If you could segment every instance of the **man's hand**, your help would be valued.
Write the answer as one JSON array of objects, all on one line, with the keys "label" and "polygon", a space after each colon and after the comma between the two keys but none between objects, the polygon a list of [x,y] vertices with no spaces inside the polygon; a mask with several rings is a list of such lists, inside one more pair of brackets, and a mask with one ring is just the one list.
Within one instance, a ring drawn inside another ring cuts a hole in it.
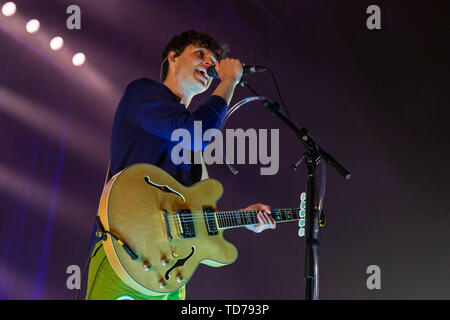
[{"label": "man's hand", "polygon": [[248,229],[256,233],[259,233],[266,229],[275,229],[276,227],[276,223],[274,219],[270,216],[271,212],[270,210],[270,206],[264,204],[259,203],[251,205],[244,209],[239,209],[244,211],[249,210],[247,211],[252,210],[258,211],[257,217],[260,224],[254,225],[244,226]]},{"label": "man's hand", "polygon": [[218,60],[215,65],[215,69],[221,81],[225,81],[230,80],[235,85],[239,82],[242,76],[243,72],[243,64],[237,59],[228,58],[224,58],[224,59],[220,61]]},{"label": "man's hand", "polygon": [[233,95],[235,87],[239,82],[241,78],[243,70],[242,63],[236,59],[227,58],[216,62],[215,69],[219,76],[221,81],[212,94],[222,97],[226,102],[229,107]]}]

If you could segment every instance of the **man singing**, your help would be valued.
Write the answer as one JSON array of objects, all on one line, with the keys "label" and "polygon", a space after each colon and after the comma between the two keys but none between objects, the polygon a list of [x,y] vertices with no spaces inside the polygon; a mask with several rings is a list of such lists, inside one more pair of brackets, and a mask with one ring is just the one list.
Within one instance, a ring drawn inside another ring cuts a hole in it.
[{"label": "man singing", "polygon": [[[242,63],[236,59],[226,58],[227,46],[221,44],[208,33],[188,31],[172,38],[163,51],[161,71],[163,83],[144,78],[133,81],[128,85],[116,111],[111,136],[110,172],[111,176],[136,163],[148,163],[160,167],[184,185],[188,186],[208,177],[204,163],[174,164],[171,158],[171,151],[176,144],[171,139],[171,135],[174,130],[182,128],[188,130],[194,136],[194,121],[201,121],[204,131],[212,128],[220,129],[235,88],[242,76]],[[100,299],[104,300],[121,299],[149,300],[186,299],[185,287],[169,294],[158,296],[145,295],[127,286],[115,273],[107,258],[101,242],[92,243],[91,247],[95,245],[90,263],[86,299]],[[191,113],[187,110],[193,97],[206,91],[213,80],[206,74],[209,66],[214,66],[220,78],[220,82],[210,97],[196,111]],[[263,204],[254,204],[242,210],[257,210],[259,224],[246,228],[258,233],[269,228],[275,228],[275,221],[270,215],[270,206]]]}]

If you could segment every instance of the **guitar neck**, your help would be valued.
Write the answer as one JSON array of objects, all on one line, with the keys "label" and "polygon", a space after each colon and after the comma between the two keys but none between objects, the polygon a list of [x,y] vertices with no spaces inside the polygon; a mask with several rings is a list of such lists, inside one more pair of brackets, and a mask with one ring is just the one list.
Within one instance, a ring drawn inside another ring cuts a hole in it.
[{"label": "guitar neck", "polygon": [[[229,211],[215,212],[216,217],[219,229],[225,229],[257,224],[259,223],[257,216],[258,211],[254,210],[250,210],[248,211]],[[271,210],[271,215],[277,223],[284,222],[295,221],[301,219],[300,212],[303,209],[297,208],[290,208],[288,209],[279,209]]]}]

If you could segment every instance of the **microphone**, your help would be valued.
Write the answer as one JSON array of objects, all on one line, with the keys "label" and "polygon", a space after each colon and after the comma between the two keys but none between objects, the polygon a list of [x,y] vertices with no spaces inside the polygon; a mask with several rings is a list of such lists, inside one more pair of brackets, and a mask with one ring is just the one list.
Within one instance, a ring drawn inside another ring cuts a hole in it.
[{"label": "microphone", "polygon": [[[244,74],[248,74],[266,71],[266,68],[263,66],[243,66],[243,76]],[[207,68],[207,72],[208,76],[215,78],[219,78],[219,77],[215,69],[215,66],[211,66]]]}]

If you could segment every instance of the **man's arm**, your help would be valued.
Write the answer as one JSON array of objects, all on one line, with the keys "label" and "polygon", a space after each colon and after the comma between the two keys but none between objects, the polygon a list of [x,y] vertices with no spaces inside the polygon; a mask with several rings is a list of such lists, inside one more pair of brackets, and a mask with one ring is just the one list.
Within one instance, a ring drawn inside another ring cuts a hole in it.
[{"label": "man's arm", "polygon": [[215,90],[212,95],[216,95],[222,98],[226,101],[228,108],[232,98],[236,84],[233,80],[229,79],[228,79],[221,81]]},{"label": "man's arm", "polygon": [[211,97],[193,113],[188,112],[183,105],[167,98],[167,93],[164,95],[165,90],[160,85],[153,81],[148,79],[141,79],[134,82],[128,86],[118,108],[118,112],[122,114],[132,123],[138,125],[146,131],[165,140],[171,141],[172,133],[177,129],[185,129],[189,131],[192,139],[197,139],[203,143],[202,148],[206,147],[208,143],[202,140],[201,132],[194,130],[194,125],[195,121],[201,121],[203,131],[213,128],[219,129],[222,122],[225,117],[227,106],[225,99],[218,95]]}]

